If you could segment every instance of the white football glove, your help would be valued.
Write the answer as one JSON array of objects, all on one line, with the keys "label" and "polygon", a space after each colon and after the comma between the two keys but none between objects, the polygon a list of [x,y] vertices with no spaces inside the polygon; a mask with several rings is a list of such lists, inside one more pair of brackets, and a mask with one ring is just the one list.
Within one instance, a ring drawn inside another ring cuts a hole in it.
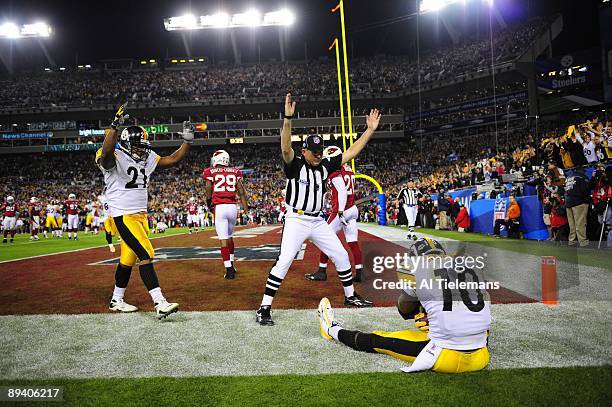
[{"label": "white football glove", "polygon": [[342,212],[340,212],[339,211],[338,216],[341,222],[344,226],[348,226],[348,222],[345,218]]},{"label": "white football glove", "polygon": [[178,133],[182,136],[184,143],[188,144],[192,144],[194,141],[194,125],[189,121],[184,121],[183,124],[183,131]]}]

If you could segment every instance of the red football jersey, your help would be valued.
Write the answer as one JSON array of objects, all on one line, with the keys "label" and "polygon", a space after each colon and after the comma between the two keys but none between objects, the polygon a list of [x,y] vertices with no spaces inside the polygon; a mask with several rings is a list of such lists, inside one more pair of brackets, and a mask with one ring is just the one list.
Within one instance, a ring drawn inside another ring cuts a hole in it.
[{"label": "red football jersey", "polygon": [[190,215],[194,215],[197,214],[197,204],[195,203],[188,203],[186,207],[187,210]]},{"label": "red football jersey", "polygon": [[204,169],[203,178],[212,183],[212,205],[225,204],[236,204],[236,185],[242,178],[242,173],[238,168],[232,167],[226,167],[221,166],[217,167]]},{"label": "red football jersey", "polygon": [[16,217],[17,207],[15,203],[11,204],[5,203],[4,204],[2,208],[2,212],[3,212],[5,217]]},{"label": "red football jersey", "polygon": [[79,201],[77,200],[67,200],[63,202],[68,214],[69,215],[78,215],[78,209]]},{"label": "red football jersey", "polygon": [[346,210],[354,206],[354,174],[350,166],[344,164],[341,169],[330,174],[327,180],[327,186],[331,193],[331,209],[332,213],[337,213],[339,209],[338,198],[338,191],[331,181],[335,178],[339,177],[343,180],[346,187],[346,202],[344,210]]},{"label": "red football jersey", "polygon": [[43,206],[41,202],[37,202],[33,204],[30,204],[30,212],[31,216],[40,216],[41,211],[43,210]]}]

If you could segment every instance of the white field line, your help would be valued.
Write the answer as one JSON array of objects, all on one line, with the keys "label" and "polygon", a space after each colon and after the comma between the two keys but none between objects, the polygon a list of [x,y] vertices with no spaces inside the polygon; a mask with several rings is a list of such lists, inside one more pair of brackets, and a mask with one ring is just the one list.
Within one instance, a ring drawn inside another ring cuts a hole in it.
[{"label": "white field line", "polygon": [[[32,256],[24,257],[16,259],[6,260],[0,261],[0,264],[19,261],[32,259],[37,258],[57,255],[70,253],[74,253],[89,250],[101,248],[109,246],[107,244],[102,245],[84,248],[52,253]],[[158,236],[151,237],[148,239],[152,240],[177,236],[188,234],[188,232],[181,232],[183,233],[172,234],[174,235]],[[113,244],[117,245],[118,243]]]},{"label": "white field line", "polygon": [[[255,324],[255,311],[180,312],[159,322],[150,311],[131,314],[36,315],[0,316],[0,341],[3,345],[3,356],[0,360],[0,376],[6,379],[126,377],[151,377],[166,376],[183,377],[241,375],[312,374],[355,372],[398,372],[403,363],[387,355],[357,352],[341,344],[323,340],[318,333],[318,321],[315,310],[276,310],[272,312],[277,325],[265,328]],[[612,320],[612,306],[610,302],[589,303],[577,301],[552,308],[539,304],[496,304],[492,306],[494,320],[489,341],[492,357],[489,369],[611,365],[612,357],[608,328]],[[375,329],[390,330],[411,329],[412,321],[403,321],[394,308],[374,308],[370,309],[336,309],[336,318],[348,329],[356,329],[368,332]],[[598,323],[575,324],[586,315]]]}]

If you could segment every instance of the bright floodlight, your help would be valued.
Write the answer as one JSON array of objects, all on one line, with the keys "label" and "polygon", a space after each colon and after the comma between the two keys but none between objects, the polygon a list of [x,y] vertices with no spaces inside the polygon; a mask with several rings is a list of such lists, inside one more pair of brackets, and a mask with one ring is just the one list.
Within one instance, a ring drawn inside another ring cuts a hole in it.
[{"label": "bright floodlight", "polygon": [[199,28],[197,18],[191,14],[187,14],[182,16],[172,17],[168,19],[164,23],[167,30],[173,30],[181,29],[186,30]]},{"label": "bright floodlight", "polygon": [[259,26],[261,22],[261,13],[255,10],[250,10],[244,13],[234,14],[232,17],[232,25],[237,26],[247,26],[252,27]]},{"label": "bright floodlight", "polygon": [[295,20],[295,15],[290,11],[286,9],[267,13],[264,16],[263,25],[292,25]]},{"label": "bright floodlight", "polygon": [[246,12],[230,15],[223,12],[219,12],[215,14],[196,17],[191,15],[187,15],[178,17],[172,17],[164,19],[164,26],[167,31],[198,29],[233,28],[244,27],[271,26],[287,26],[293,24],[295,20],[295,15],[288,10],[283,9],[263,14],[256,10],[250,10]]},{"label": "bright floodlight", "polygon": [[462,0],[421,0],[420,8],[420,12],[422,13],[439,11],[448,5],[458,2]]},{"label": "bright floodlight", "polygon": [[50,37],[52,29],[46,23],[40,22],[35,23],[31,24],[25,24],[20,27],[13,23],[9,22],[0,25],[0,38],[7,38],[14,39],[28,37]]},{"label": "bright floodlight", "polygon": [[230,22],[230,16],[225,13],[222,12],[211,15],[200,16],[200,22],[201,26],[205,27],[218,28],[223,28],[228,26]]},{"label": "bright floodlight", "polygon": [[18,26],[13,23],[7,22],[0,26],[0,37],[13,38],[19,38],[20,36],[20,31]]}]

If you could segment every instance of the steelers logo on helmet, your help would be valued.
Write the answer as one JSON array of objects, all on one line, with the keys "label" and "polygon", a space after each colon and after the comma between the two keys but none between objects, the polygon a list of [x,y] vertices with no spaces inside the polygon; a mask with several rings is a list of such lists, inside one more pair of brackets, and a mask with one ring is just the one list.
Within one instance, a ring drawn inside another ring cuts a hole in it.
[{"label": "steelers logo on helmet", "polygon": [[442,245],[436,240],[430,238],[424,237],[416,240],[412,245],[409,250],[409,255],[415,257],[434,254],[446,255],[446,252]]},{"label": "steelers logo on helmet", "polygon": [[230,157],[226,150],[218,150],[213,153],[213,154],[211,158],[211,165],[212,167],[221,166],[228,166],[230,163]]},{"label": "steelers logo on helmet", "polygon": [[342,154],[342,150],[339,147],[335,146],[329,146],[324,149],[323,156],[325,158],[331,158]]},{"label": "steelers logo on helmet", "polygon": [[151,147],[147,132],[145,128],[141,126],[132,125],[125,128],[120,135],[119,144],[120,149],[123,151],[136,161],[145,161],[148,157]]}]

